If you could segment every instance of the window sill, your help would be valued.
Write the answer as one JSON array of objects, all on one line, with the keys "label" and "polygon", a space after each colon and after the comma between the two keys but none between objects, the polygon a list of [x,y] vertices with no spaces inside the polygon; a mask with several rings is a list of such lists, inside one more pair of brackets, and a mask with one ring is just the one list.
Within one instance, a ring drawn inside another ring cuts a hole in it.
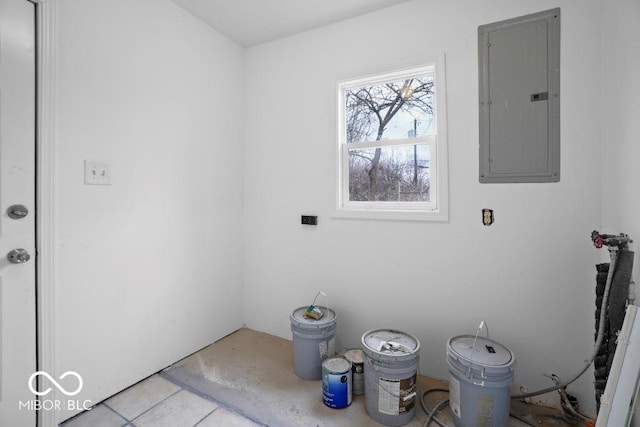
[{"label": "window sill", "polygon": [[448,215],[446,212],[434,211],[394,211],[372,210],[344,209],[339,209],[330,217],[337,219],[375,220],[408,221],[435,222],[448,222]]}]

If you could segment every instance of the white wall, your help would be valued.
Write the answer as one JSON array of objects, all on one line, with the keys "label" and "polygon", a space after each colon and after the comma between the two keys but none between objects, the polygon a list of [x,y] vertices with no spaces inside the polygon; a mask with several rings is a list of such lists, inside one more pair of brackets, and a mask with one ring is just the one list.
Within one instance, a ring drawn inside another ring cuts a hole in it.
[{"label": "white wall", "polygon": [[[249,327],[291,339],[289,315],[293,309],[309,303],[319,288],[327,292],[338,314],[338,338],[343,347],[359,346],[362,334],[372,328],[395,328],[415,334],[422,342],[420,373],[437,378],[448,378],[445,349],[448,338],[474,332],[482,319],[488,323],[492,338],[508,346],[516,355],[515,387],[523,384],[530,390],[552,385],[541,373],[554,373],[565,379],[577,371],[593,347],[595,265],[601,254],[591,247],[589,235],[600,223],[600,127],[598,113],[600,70],[600,1],[532,0],[515,2],[506,0],[448,2],[423,0],[411,2],[344,22],[249,49],[246,57],[245,156],[245,321]],[[449,223],[395,222],[335,219],[336,165],[336,81],[387,70],[395,67],[432,62],[442,53],[446,53],[449,138],[450,215]],[[478,184],[477,26],[551,8],[562,7],[561,183],[554,184]],[[586,412],[595,412],[592,372],[569,388]],[[496,223],[489,228],[482,225],[481,208],[494,208]],[[301,227],[300,214],[316,214],[320,218],[318,227]]]},{"label": "white wall", "polygon": [[[602,100],[601,104],[602,138],[602,231],[610,233],[626,233],[636,241],[629,246],[635,252],[634,267],[634,278],[638,282],[638,269],[640,265],[640,251],[638,245],[640,238],[640,197],[638,197],[640,146],[638,119],[640,115],[640,82],[636,74],[640,67],[640,59],[638,55],[637,40],[640,40],[640,27],[636,24],[640,18],[640,3],[636,0],[602,0],[602,57],[600,62],[602,71]],[[636,403],[634,426],[640,426],[639,414],[640,408]]]},{"label": "white wall", "polygon": [[[56,274],[55,297],[57,375],[70,369],[83,375],[84,389],[77,399],[101,400],[242,326],[242,194],[241,99],[236,93],[242,82],[243,50],[167,0],[68,0],[57,3],[56,88]],[[83,186],[83,162],[86,158],[112,164],[112,186]],[[72,414],[57,412],[58,421]]]},{"label": "white wall", "polygon": [[640,39],[640,27],[636,24],[640,16],[640,3],[636,0],[603,0],[602,10],[603,26],[601,69],[602,67],[602,163],[602,188],[603,232],[615,233],[624,232],[636,241],[630,246],[636,253],[633,265],[640,266],[640,252],[637,247],[640,240],[640,199],[637,186],[640,181],[640,142],[638,120],[640,116],[640,81],[637,76],[637,71],[640,67],[640,59],[636,42]]},{"label": "white wall", "polygon": [[[638,236],[640,203],[633,195],[638,176],[633,160],[639,158],[634,136],[638,105],[637,57],[631,54],[639,34],[633,20],[639,10],[634,1],[463,1],[452,4],[430,0],[417,1],[247,50],[245,68],[241,49],[166,0],[67,1],[58,3],[56,162],[57,224],[56,328],[58,373],[73,369],[84,375],[83,397],[98,401],[241,326],[244,318],[249,327],[290,338],[288,314],[324,289],[339,314],[338,337],[343,347],[358,346],[363,331],[391,327],[414,333],[422,341],[421,374],[447,378],[445,346],[449,337],[473,332],[481,320],[487,321],[492,336],[517,353],[516,384],[534,388],[550,385],[543,371],[569,377],[592,349],[594,264],[604,256],[590,247],[589,232],[595,228]],[[336,81],[432,60],[444,52],[447,57],[449,136],[450,221],[446,223],[359,221],[331,219],[335,204]],[[558,6],[562,9],[562,178],[559,184],[479,185],[477,177],[477,26]],[[82,185],[82,162],[86,159],[111,162],[114,184],[106,188]],[[591,372],[571,388],[587,411],[594,412]],[[481,208],[494,208],[497,222],[489,228],[481,225]],[[316,229],[298,225],[302,213],[320,215]],[[590,89],[602,82],[602,91]]]}]

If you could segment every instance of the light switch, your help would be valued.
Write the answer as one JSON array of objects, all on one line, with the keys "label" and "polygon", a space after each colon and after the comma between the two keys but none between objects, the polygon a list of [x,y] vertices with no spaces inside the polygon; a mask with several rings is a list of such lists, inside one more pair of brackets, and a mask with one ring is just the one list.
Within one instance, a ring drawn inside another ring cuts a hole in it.
[{"label": "light switch", "polygon": [[111,185],[111,170],[110,165],[111,164],[107,163],[85,160],[84,163],[84,183],[87,185]]}]

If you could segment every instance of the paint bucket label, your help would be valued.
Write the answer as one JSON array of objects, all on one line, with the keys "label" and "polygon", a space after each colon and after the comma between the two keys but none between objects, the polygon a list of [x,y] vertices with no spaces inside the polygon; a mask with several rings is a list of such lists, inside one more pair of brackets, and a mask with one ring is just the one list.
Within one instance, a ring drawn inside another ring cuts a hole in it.
[{"label": "paint bucket label", "polygon": [[345,352],[344,357],[351,363],[352,381],[352,393],[356,395],[360,395],[364,394],[364,354],[363,350],[359,349],[352,349]]},{"label": "paint bucket label", "polygon": [[323,360],[334,355],[335,355],[335,340],[333,337],[327,341],[320,341],[318,345],[319,354],[321,359]]},{"label": "paint bucket label", "polygon": [[323,393],[323,400],[324,404],[332,408],[344,408],[351,404],[351,365],[346,359],[340,358],[329,358],[324,361],[322,365]]},{"label": "paint bucket label", "polygon": [[412,410],[415,406],[416,390],[416,374],[403,380],[379,378],[378,412],[389,415],[398,415],[406,413]]}]

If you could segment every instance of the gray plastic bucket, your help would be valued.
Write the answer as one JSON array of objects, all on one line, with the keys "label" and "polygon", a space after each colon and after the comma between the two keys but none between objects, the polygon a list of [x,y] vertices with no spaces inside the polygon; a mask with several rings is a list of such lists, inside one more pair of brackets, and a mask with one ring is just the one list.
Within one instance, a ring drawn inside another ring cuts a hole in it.
[{"label": "gray plastic bucket", "polygon": [[293,348],[294,370],[295,374],[301,378],[312,380],[318,380],[322,378],[322,361],[327,358],[335,356],[335,344],[334,339],[336,327],[336,312],[325,307],[318,307],[324,313],[323,317],[318,320],[304,317],[304,313],[308,306],[303,306],[293,311],[290,316],[291,328],[293,335]]},{"label": "gray plastic bucket", "polygon": [[453,416],[455,425],[459,427],[496,427],[507,426],[509,421],[510,400],[511,388],[513,381],[513,368],[515,361],[515,356],[510,350],[501,344],[489,339],[470,335],[464,335],[449,339],[447,346],[447,353],[450,376],[449,381],[449,403]]},{"label": "gray plastic bucket", "polygon": [[362,342],[365,355],[364,371],[365,391],[365,408],[370,417],[382,424],[389,426],[398,426],[407,424],[413,419],[415,412],[420,343],[414,336],[400,331],[385,329],[367,331],[362,337]]},{"label": "gray plastic bucket", "polygon": [[350,349],[344,353],[345,359],[349,361],[351,365],[352,379],[352,393],[356,395],[360,395],[364,394],[364,354],[362,349]]}]

